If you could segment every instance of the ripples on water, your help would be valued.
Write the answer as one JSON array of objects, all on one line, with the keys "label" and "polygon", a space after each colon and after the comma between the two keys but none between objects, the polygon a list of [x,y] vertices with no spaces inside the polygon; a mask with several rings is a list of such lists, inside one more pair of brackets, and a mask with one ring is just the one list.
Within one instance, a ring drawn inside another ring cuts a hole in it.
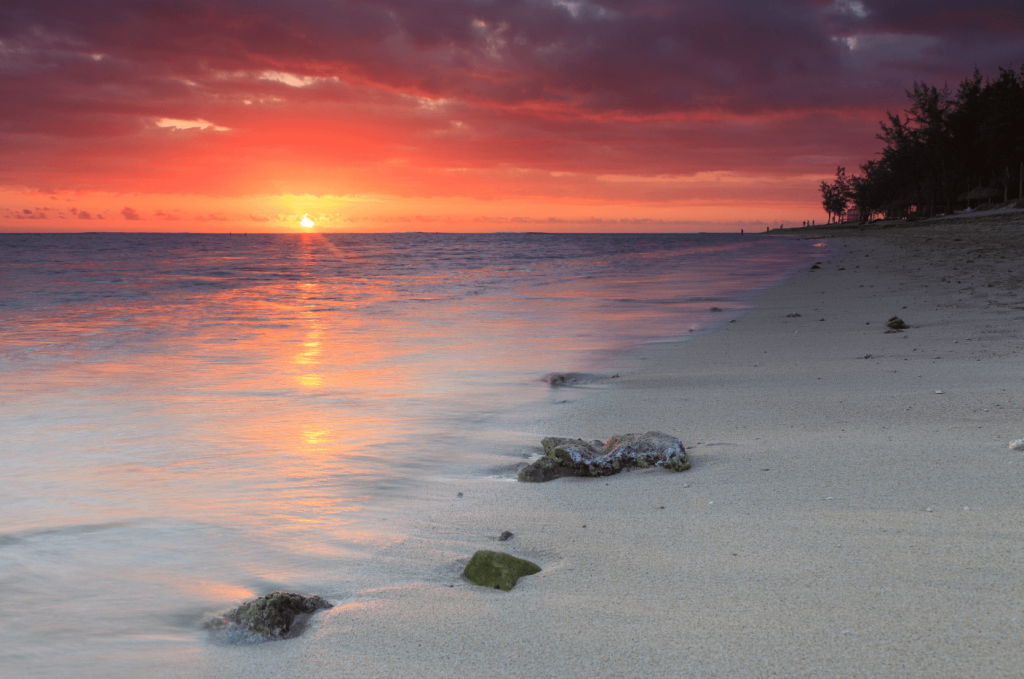
[{"label": "ripples on water", "polygon": [[[195,630],[199,616],[277,587],[324,590],[326,580],[345,585],[345,561],[388,539],[372,516],[387,511],[392,532],[415,512],[416,480],[476,474],[512,452],[486,439],[495,416],[540,406],[549,393],[540,378],[548,371],[610,369],[617,350],[642,342],[678,338],[733,317],[751,291],[766,287],[819,252],[810,243],[786,239],[692,234],[668,235],[323,235],[78,234],[0,235],[0,515],[0,637],[0,673],[28,668],[40,675],[93,674],[143,666],[170,651],[180,658],[204,642]],[[712,304],[728,309],[726,314],[709,314]]]}]

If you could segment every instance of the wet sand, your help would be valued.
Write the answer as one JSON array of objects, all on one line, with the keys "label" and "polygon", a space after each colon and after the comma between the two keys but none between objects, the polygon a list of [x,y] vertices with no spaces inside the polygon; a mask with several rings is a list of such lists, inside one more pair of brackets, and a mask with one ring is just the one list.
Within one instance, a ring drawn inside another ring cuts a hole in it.
[{"label": "wet sand", "polygon": [[[191,664],[195,676],[266,677],[476,676],[521,677],[1017,676],[1024,665],[1024,454],[1006,445],[1024,436],[1024,297],[1024,211],[905,227],[817,231],[832,240],[818,270],[806,270],[760,296],[754,309],[714,332],[680,344],[648,345],[635,350],[638,367],[596,389],[561,389],[547,421],[527,423],[515,435],[526,449],[548,434],[596,438],[655,429],[681,437],[694,465],[681,474],[649,469],[602,479],[562,479],[538,485],[484,479],[439,484],[417,532],[383,549],[365,573],[378,584],[336,601],[336,608],[317,614],[303,638],[253,647],[211,649]],[[480,588],[460,578],[461,569],[476,549],[502,549],[544,567],[508,593]],[[885,321],[896,314],[912,327],[886,334]],[[503,529],[516,534],[508,543],[496,541]]]}]

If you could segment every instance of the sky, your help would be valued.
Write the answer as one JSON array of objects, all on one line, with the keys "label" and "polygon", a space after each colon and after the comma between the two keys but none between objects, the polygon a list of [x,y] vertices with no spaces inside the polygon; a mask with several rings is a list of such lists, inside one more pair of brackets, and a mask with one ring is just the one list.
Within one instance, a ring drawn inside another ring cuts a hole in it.
[{"label": "sky", "polygon": [[878,151],[878,121],[906,106],[905,92],[916,81],[953,88],[977,68],[988,77],[1024,61],[1024,5],[1018,0],[904,0],[737,0],[733,2],[645,0],[243,0],[235,1],[5,0],[0,6],[0,231],[202,231],[230,232],[356,231],[710,231],[826,219],[816,187],[841,164],[852,171]]}]

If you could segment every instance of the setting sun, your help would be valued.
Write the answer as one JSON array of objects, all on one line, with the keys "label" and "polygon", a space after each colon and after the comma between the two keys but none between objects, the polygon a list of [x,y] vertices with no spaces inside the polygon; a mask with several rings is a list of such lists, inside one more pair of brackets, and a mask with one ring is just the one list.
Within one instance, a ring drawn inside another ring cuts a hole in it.
[{"label": "setting sun", "polygon": [[301,220],[301,225],[307,228],[312,228],[315,224],[309,217],[306,213]]}]

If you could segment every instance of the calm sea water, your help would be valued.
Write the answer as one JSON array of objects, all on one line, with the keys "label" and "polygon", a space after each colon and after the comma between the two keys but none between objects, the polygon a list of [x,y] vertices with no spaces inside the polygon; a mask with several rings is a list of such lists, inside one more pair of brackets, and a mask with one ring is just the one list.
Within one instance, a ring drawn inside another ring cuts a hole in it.
[{"label": "calm sea water", "polygon": [[204,612],[227,609],[241,600],[281,587],[330,594],[360,586],[348,565],[382,545],[416,515],[416,496],[434,480],[488,475],[511,480],[512,461],[530,444],[500,427],[551,402],[553,390],[542,380],[547,372],[628,370],[621,350],[643,342],[680,339],[736,317],[753,291],[769,286],[822,253],[811,241],[713,234],[657,235],[323,235],[84,234],[0,235],[0,669],[3,676],[107,676],[120,670],[144,676],[146,665],[210,642],[197,628]]}]

